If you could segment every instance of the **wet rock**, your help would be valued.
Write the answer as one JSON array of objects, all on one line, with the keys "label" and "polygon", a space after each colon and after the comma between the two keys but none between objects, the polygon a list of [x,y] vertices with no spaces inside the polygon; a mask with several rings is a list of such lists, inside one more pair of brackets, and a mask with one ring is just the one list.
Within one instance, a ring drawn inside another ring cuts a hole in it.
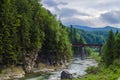
[{"label": "wet rock", "polygon": [[71,74],[67,71],[62,71],[61,74],[61,80],[67,79],[72,80],[73,77],[72,74]]}]

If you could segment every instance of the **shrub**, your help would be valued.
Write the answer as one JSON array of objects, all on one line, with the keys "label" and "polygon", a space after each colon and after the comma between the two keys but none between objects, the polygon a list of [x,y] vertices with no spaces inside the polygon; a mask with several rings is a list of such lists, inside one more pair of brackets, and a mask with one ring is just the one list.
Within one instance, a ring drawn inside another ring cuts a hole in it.
[{"label": "shrub", "polygon": [[113,61],[113,65],[120,67],[120,59],[116,59]]},{"label": "shrub", "polygon": [[98,67],[90,66],[92,67],[88,67],[86,71],[89,75],[90,73],[93,74],[97,74],[95,73],[99,72],[99,68]]}]

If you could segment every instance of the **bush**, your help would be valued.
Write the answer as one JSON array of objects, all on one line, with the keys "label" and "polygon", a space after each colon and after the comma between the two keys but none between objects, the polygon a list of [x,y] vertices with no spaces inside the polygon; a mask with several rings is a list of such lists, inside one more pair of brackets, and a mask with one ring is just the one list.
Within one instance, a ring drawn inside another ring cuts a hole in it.
[{"label": "bush", "polygon": [[113,61],[113,65],[120,67],[120,59],[116,59]]},{"label": "bush", "polygon": [[97,74],[95,73],[99,72],[99,68],[98,67],[90,66],[92,67],[88,67],[86,71],[88,74]]},{"label": "bush", "polygon": [[84,76],[80,79],[78,80],[117,80],[120,76],[120,68],[119,67],[114,65],[110,65],[108,68],[102,67],[93,67],[93,66],[88,68],[87,70],[86,70],[88,74],[85,76]]},{"label": "bush", "polygon": [[98,52],[92,52],[90,56],[91,57],[94,59],[99,63],[101,61],[101,57],[99,56]]}]

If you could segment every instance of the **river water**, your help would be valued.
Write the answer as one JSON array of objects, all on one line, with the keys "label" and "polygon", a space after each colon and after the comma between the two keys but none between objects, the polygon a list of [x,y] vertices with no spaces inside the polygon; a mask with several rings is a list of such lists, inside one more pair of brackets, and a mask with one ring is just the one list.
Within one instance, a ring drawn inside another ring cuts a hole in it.
[{"label": "river water", "polygon": [[60,76],[61,72],[65,70],[66,71],[71,72],[69,73],[73,74],[73,78],[74,77],[82,76],[86,74],[85,69],[86,71],[87,67],[92,66],[97,66],[98,65],[96,61],[93,59],[89,59],[91,58],[87,59],[81,60],[79,56],[78,58],[73,58],[71,62],[68,66],[68,68],[64,69],[60,69],[56,71],[52,72],[49,73],[52,74],[48,77],[44,78],[44,76],[40,76],[26,79],[27,80],[60,80]]}]

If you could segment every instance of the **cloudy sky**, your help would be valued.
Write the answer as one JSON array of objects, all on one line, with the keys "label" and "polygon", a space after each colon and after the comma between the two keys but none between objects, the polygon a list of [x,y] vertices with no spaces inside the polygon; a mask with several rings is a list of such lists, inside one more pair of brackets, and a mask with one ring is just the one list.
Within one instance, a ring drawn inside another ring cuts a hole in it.
[{"label": "cloudy sky", "polygon": [[75,25],[89,26],[94,27],[101,27],[108,26],[119,27],[120,29],[120,0],[42,0],[42,3],[45,8],[49,9],[52,13],[57,15],[62,22],[63,24],[68,25],[74,24]]}]

